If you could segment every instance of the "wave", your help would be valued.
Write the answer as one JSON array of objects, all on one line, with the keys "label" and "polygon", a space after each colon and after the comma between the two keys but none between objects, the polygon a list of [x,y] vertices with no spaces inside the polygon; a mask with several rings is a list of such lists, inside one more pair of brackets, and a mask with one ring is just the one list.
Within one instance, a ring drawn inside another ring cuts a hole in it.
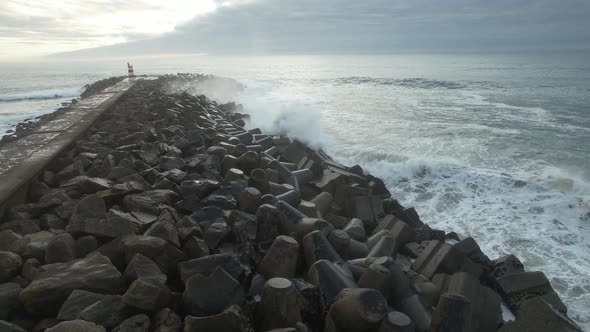
[{"label": "wave", "polygon": [[339,161],[346,164],[359,164],[367,172],[382,178],[394,197],[402,203],[415,206],[422,219],[434,228],[449,231],[453,230],[462,235],[474,237],[491,259],[510,253],[516,253],[529,270],[543,270],[557,291],[568,305],[570,316],[583,324],[590,324],[590,315],[587,310],[590,298],[583,290],[590,290],[590,260],[586,255],[590,238],[590,182],[580,177],[572,176],[571,172],[555,168],[548,168],[545,172],[531,173],[526,172],[509,174],[500,171],[475,167],[445,160],[408,157],[385,153],[338,148],[334,151],[328,151]]},{"label": "wave", "polygon": [[39,90],[5,95],[0,95],[0,102],[16,102],[20,101],[43,100],[57,99],[68,98],[72,98],[79,97],[81,92],[77,86],[76,88],[70,87],[72,88],[50,89]]},{"label": "wave", "polygon": [[421,78],[385,78],[363,77],[344,77],[335,79],[334,82],[339,85],[350,84],[363,84],[386,85],[399,86],[414,89],[449,89],[453,90],[466,88],[466,85],[459,83],[450,81]]}]

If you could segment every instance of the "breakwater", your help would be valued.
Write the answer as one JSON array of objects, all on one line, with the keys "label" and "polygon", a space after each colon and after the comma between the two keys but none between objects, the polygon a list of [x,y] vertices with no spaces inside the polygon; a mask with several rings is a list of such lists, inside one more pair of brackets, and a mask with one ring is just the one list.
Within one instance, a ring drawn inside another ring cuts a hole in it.
[{"label": "breakwater", "polygon": [[[7,206],[0,226],[2,327],[18,330],[152,331],[268,331],[282,328],[293,331],[579,331],[543,273],[526,271],[514,255],[489,260],[472,238],[459,239],[455,234],[429,228],[414,209],[403,207],[390,194],[381,180],[365,173],[359,166],[347,167],[297,141],[244,129],[248,118],[236,104],[217,104],[202,96],[165,93],[171,84],[192,76],[167,76],[151,81],[138,81],[89,127],[87,131],[34,178],[23,201]],[[501,306],[515,314],[516,320],[506,322]]]}]

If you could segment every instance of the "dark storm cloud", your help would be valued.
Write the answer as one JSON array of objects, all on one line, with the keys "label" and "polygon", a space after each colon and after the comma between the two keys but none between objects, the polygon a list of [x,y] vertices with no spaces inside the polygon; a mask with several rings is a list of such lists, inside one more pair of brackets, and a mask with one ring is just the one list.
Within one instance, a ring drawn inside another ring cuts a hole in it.
[{"label": "dark storm cloud", "polygon": [[164,49],[172,53],[184,52],[197,53],[244,53],[383,52],[413,50],[448,50],[536,48],[558,48],[562,47],[581,48],[590,47],[590,2],[585,0],[520,0],[516,1],[500,0],[489,1],[473,0],[418,0],[410,1],[388,0],[258,0],[235,6],[221,7],[214,13],[198,17],[187,23],[177,26],[174,32],[157,38],[103,48],[100,52],[108,53],[149,52],[160,52]]}]

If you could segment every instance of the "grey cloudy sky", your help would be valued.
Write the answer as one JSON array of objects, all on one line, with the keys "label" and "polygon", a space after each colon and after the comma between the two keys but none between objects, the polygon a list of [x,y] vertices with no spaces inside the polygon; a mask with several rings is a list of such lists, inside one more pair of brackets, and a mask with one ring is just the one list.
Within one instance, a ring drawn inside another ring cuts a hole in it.
[{"label": "grey cloudy sky", "polygon": [[96,46],[114,45],[76,53],[81,56],[86,53],[110,55],[124,55],[142,53],[248,53],[261,54],[290,53],[377,52],[451,50],[590,48],[590,1],[584,0],[397,0],[179,0],[162,1],[148,0],[120,1],[115,0],[65,1],[64,6],[52,9],[52,0],[36,0],[46,5],[27,17],[22,15],[23,8],[9,5],[23,0],[4,0],[0,8],[0,46],[7,42],[14,46],[20,42],[34,51],[47,42],[54,46],[43,53],[64,52]]}]

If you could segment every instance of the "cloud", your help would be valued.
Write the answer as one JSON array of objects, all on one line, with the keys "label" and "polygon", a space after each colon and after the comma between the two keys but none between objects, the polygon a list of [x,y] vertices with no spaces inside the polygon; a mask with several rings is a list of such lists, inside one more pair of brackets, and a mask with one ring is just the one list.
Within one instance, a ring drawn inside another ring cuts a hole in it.
[{"label": "cloud", "polygon": [[[109,17],[106,13],[119,13],[119,22],[125,22],[120,18],[133,9],[150,13],[161,8],[162,1],[148,0],[125,2],[112,0],[107,8],[101,8],[103,1],[93,0],[76,10],[64,11],[62,22],[57,22],[50,16],[40,16],[38,20],[23,21],[21,17],[15,22],[13,13],[4,11],[0,21],[7,21],[0,30],[0,38],[7,35],[5,29],[22,38],[52,37],[74,43],[83,43],[85,38],[99,45],[119,43],[115,45],[74,53],[79,55],[88,54],[113,54],[126,55],[138,53],[244,53],[265,54],[288,53],[363,53],[432,50],[483,50],[490,49],[584,47],[590,46],[590,2],[585,0],[521,0],[517,1],[503,0],[490,1],[476,0],[362,0],[190,0],[190,2],[202,4],[209,1],[213,9],[202,15],[185,15],[171,23],[162,24],[166,29],[128,27],[123,24],[109,26],[100,31],[101,19],[96,19],[94,24],[74,24],[81,13],[103,13],[92,17]],[[155,37],[153,29],[163,32]],[[149,26],[157,25],[149,20]],[[43,3],[51,0],[37,0]]]},{"label": "cloud", "polygon": [[163,33],[173,31],[177,24],[188,21],[196,16],[211,12],[218,6],[224,6],[220,0],[169,0],[165,1],[143,0],[122,1],[118,0],[61,0],[58,5],[54,0],[2,0],[0,4],[0,40],[2,47],[17,52],[18,46],[34,43],[44,45],[36,50],[39,54],[55,52],[55,50],[84,48],[118,43],[157,36]]}]

